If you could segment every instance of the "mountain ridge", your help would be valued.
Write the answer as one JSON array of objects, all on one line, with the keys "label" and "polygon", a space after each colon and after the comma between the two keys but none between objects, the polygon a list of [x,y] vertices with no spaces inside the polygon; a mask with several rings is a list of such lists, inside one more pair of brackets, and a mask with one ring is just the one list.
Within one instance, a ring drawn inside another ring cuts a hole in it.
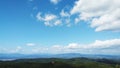
[{"label": "mountain ridge", "polygon": [[93,59],[98,58],[102,58],[115,59],[120,59],[120,55],[108,55],[94,54],[86,54],[74,53],[70,53],[56,54],[22,54],[13,53],[9,54],[0,54],[0,60],[7,59],[22,59],[26,58],[24,59],[29,58],[67,58],[65,59],[70,58],[77,58],[82,57],[91,58],[95,58]]}]

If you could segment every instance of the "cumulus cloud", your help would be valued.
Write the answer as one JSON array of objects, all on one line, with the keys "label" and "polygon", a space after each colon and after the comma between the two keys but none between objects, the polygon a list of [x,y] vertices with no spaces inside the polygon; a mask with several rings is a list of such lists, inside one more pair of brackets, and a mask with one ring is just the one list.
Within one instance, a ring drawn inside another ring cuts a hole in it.
[{"label": "cumulus cloud", "polygon": [[120,47],[120,39],[113,39],[109,40],[104,40],[106,41],[96,40],[95,42],[88,45],[87,48],[107,48],[116,47],[116,46]]},{"label": "cumulus cloud", "polygon": [[71,17],[70,19],[71,16],[69,12],[68,11],[67,12],[68,8],[67,9],[65,8],[61,10],[60,15],[61,19],[65,26],[66,25],[68,27],[70,27],[72,23],[71,22]]},{"label": "cumulus cloud", "polygon": [[21,46],[17,46],[15,50],[11,51],[14,53],[18,52],[22,50],[22,47]]},{"label": "cumulus cloud", "polygon": [[[101,51],[104,55],[104,53],[108,54],[107,53],[109,54],[111,52],[112,53],[113,52],[117,53],[116,52],[118,53],[116,49],[117,48],[119,48],[120,50],[120,39],[112,39],[108,40],[97,40],[91,43],[87,44],[72,43],[71,43],[66,46],[56,45],[58,46],[53,46],[53,50],[57,50],[62,53],[62,52],[66,53],[67,52],[73,52],[77,53],[75,52],[80,53],[84,53],[82,52],[86,53],[84,52],[89,53],[101,53]],[[103,50],[104,52],[105,53],[102,52]]]},{"label": "cumulus cloud", "polygon": [[50,21],[56,18],[57,18],[57,16],[53,14],[46,14],[44,18],[45,21]]},{"label": "cumulus cloud", "polygon": [[[90,26],[90,27],[95,29],[96,32],[103,31],[111,31],[120,32],[120,13],[119,15],[120,11],[120,1],[118,0],[100,0],[98,3],[98,0],[78,0],[74,3],[73,7],[65,8],[67,7],[62,8],[60,13],[59,14],[49,13],[43,14],[45,13],[38,12],[36,16],[37,20],[40,21],[44,22],[44,25],[49,26],[58,26],[62,24],[62,25],[71,26],[80,22],[83,21],[87,22]],[[54,4],[58,4],[61,0],[50,0],[50,2]],[[75,21],[74,22],[74,23],[71,22]]]},{"label": "cumulus cloud", "polygon": [[118,49],[120,49],[120,39],[111,39],[109,40],[95,40],[95,41],[88,44],[84,44],[74,43],[69,43],[69,44],[65,46],[66,45],[55,45],[48,47],[44,47],[39,49],[35,49],[37,53],[42,52],[43,53],[47,53],[45,52],[50,53],[83,53],[96,54],[94,53],[98,54],[102,53],[100,54],[120,54],[120,52],[118,52]]},{"label": "cumulus cloud", "polygon": [[109,30],[116,31],[120,31],[120,17],[119,12],[120,14],[120,9],[114,11],[110,14],[105,14],[103,15],[99,18],[95,18],[92,20],[91,27],[95,27],[97,29],[94,31],[98,31]]},{"label": "cumulus cloud", "polygon": [[64,11],[63,9],[60,13],[61,17],[69,17],[71,15],[69,13]]},{"label": "cumulus cloud", "polygon": [[33,43],[27,43],[26,46],[35,46],[37,44]]},{"label": "cumulus cloud", "polygon": [[61,1],[59,0],[50,0],[50,2],[54,4],[57,4]]},{"label": "cumulus cloud", "polygon": [[39,12],[36,17],[37,17],[38,20],[48,21],[48,22],[55,19],[56,17],[57,19],[57,16],[53,14],[45,14],[42,18],[41,14],[43,14]]},{"label": "cumulus cloud", "polygon": [[[120,52],[118,51],[120,48],[120,39],[110,39],[108,40],[96,40],[90,43],[86,44],[74,43],[70,43],[66,45],[54,45],[45,47],[45,46],[40,47],[38,46],[35,47],[30,49],[25,48],[25,49],[19,46],[14,49],[11,49],[5,48],[1,50],[2,52],[13,53],[21,53],[19,52],[28,53],[33,53],[31,54],[36,53],[52,53],[56,54],[63,53],[79,53],[94,54],[120,54]],[[36,44],[30,43],[29,42],[28,46],[33,46]]]},{"label": "cumulus cloud", "polygon": [[76,14],[80,15],[74,20],[77,22],[82,21],[80,20],[88,21],[92,22],[90,24],[92,28],[95,28],[95,31],[103,31],[107,30],[116,31],[120,31],[120,13],[119,15],[120,11],[120,1],[116,0],[100,0],[98,3],[98,0],[79,0],[75,2],[75,4],[70,12],[72,16],[73,15]]},{"label": "cumulus cloud", "polygon": [[102,40],[104,41],[98,40],[94,41],[93,43],[85,44],[71,43],[67,46],[65,47],[67,48],[69,48],[72,49],[70,48],[75,49],[79,49],[77,48],[84,49],[92,49],[96,48],[94,49],[98,48],[96,49],[107,48],[116,47],[116,46],[120,47],[120,39],[113,39],[109,40]]},{"label": "cumulus cloud", "polygon": [[3,52],[1,53],[5,52],[3,53],[18,53],[22,51],[22,47],[20,46],[15,47],[14,49],[4,48],[2,50]]},{"label": "cumulus cloud", "polygon": [[43,23],[47,26],[57,26],[62,24],[61,20],[59,19],[57,15],[53,14],[46,14],[42,16],[42,13],[39,12],[36,16],[37,20],[40,21],[45,22]]},{"label": "cumulus cloud", "polygon": [[67,44],[69,45],[64,48],[72,49],[75,49],[80,48],[80,44],[74,43],[69,43],[71,44]]},{"label": "cumulus cloud", "polygon": [[40,20],[44,20],[44,18],[42,18],[41,13],[42,12],[38,12],[36,16],[37,20],[42,21]]},{"label": "cumulus cloud", "polygon": [[55,26],[60,25],[62,24],[61,20],[56,20],[54,24]]}]

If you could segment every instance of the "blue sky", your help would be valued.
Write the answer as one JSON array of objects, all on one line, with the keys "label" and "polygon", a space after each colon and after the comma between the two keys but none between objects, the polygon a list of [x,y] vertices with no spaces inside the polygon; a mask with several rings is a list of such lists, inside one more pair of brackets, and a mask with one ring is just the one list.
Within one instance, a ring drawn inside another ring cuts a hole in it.
[{"label": "blue sky", "polygon": [[[114,0],[101,0],[98,4],[97,0],[91,0],[91,2],[88,1],[90,0],[18,0],[9,0],[11,1],[5,0],[0,0],[0,53],[23,53],[27,54],[34,53],[77,53],[98,54],[120,54],[118,51],[120,48],[120,14],[119,16],[120,10],[120,1]],[[112,3],[115,6],[111,6]]]}]

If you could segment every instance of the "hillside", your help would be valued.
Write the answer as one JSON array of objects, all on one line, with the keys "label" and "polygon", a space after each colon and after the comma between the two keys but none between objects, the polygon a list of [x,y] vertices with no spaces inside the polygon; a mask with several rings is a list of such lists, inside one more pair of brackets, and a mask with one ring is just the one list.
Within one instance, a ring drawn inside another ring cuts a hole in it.
[{"label": "hillside", "polygon": [[95,59],[81,58],[75,58],[67,59],[53,58],[41,58],[39,59],[22,59],[11,61],[0,61],[0,68],[120,68],[120,62],[106,59]]}]

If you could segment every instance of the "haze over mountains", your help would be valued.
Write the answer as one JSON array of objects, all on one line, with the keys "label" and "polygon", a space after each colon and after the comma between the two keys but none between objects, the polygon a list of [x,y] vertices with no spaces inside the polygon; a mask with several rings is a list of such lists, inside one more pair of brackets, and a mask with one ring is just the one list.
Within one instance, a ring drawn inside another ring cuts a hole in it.
[{"label": "haze over mountains", "polygon": [[11,60],[20,59],[24,59],[37,58],[67,58],[65,59],[72,58],[78,58],[82,57],[91,58],[95,58],[93,59],[97,58],[95,59],[101,58],[114,59],[120,59],[120,55],[107,55],[93,54],[85,54],[75,53],[71,53],[57,54],[17,54],[13,53],[15,54],[0,54],[0,60]]}]

